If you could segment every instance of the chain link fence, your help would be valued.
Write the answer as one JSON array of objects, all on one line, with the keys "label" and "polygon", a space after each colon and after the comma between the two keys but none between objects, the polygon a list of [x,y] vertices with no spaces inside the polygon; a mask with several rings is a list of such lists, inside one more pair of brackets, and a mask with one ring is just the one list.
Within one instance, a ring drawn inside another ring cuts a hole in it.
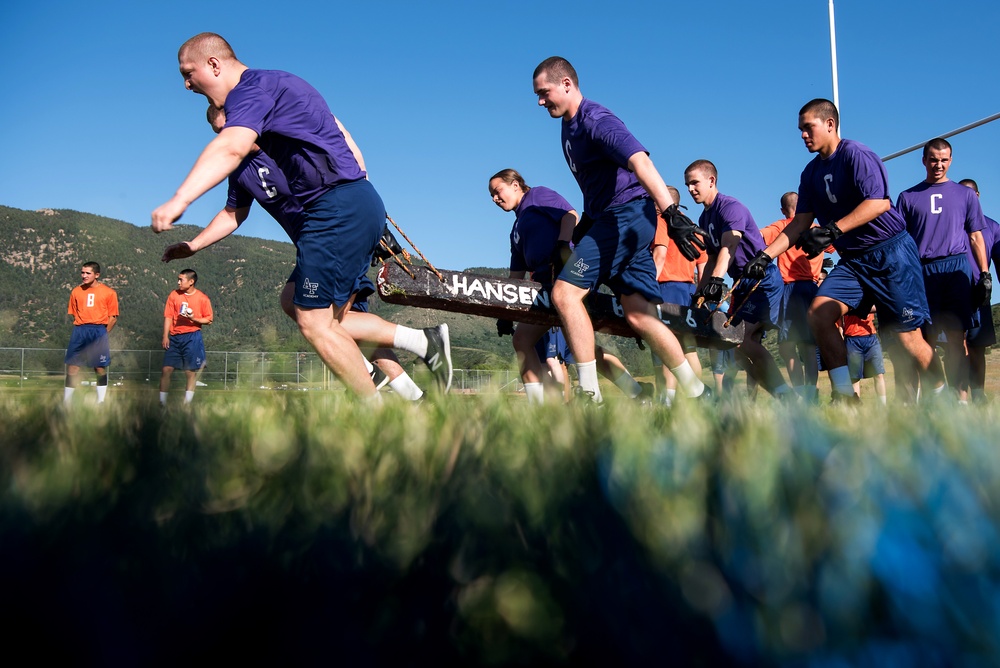
[{"label": "chain link fence", "polygon": [[[208,351],[206,368],[201,373],[199,383],[210,389],[235,390],[313,390],[343,388],[314,352],[276,352]],[[28,388],[61,382],[65,372],[64,362],[65,350],[49,348],[0,348],[0,386]],[[108,370],[110,385],[141,385],[158,386],[161,374],[163,350],[111,350],[111,364]],[[469,393],[523,392],[518,374],[511,370],[454,369],[452,392]],[[432,380],[421,363],[403,366],[413,378],[425,388]],[[93,379],[83,375],[83,382],[88,383]],[[183,378],[183,374],[174,373],[176,377]]]}]

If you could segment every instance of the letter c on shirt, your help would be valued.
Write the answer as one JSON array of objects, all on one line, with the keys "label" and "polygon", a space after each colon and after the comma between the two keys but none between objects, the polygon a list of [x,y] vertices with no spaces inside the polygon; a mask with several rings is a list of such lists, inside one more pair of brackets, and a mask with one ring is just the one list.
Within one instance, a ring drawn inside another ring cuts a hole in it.
[{"label": "letter c on shirt", "polygon": [[930,209],[932,214],[939,214],[943,211],[939,203],[939,202],[943,197],[943,195],[938,193],[939,194],[932,194],[930,198]]},{"label": "letter c on shirt", "polygon": [[830,188],[833,178],[833,174],[826,174],[824,177],[824,181],[826,192],[828,198],[831,203],[837,203],[837,198],[832,192]]}]

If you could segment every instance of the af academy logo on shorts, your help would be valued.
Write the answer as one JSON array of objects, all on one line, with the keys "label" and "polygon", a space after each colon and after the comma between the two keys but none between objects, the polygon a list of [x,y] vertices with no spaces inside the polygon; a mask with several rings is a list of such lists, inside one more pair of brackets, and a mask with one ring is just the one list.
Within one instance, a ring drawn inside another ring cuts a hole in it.
[{"label": "af academy logo on shorts", "polygon": [[316,292],[319,286],[318,282],[312,282],[306,277],[302,283],[302,287],[306,294],[302,296],[308,298],[317,298]]},{"label": "af academy logo on shorts", "polygon": [[569,273],[580,278],[584,278],[584,275],[589,268],[589,265],[585,263],[581,258],[573,265],[574,269]]}]

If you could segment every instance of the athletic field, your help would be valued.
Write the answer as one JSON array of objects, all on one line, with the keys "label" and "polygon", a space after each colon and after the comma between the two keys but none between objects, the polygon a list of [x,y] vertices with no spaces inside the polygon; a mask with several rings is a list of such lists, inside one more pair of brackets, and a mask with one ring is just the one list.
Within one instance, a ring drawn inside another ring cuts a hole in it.
[{"label": "athletic field", "polygon": [[155,390],[109,392],[109,403],[99,411],[85,402],[66,412],[57,390],[0,393],[0,568],[6,637],[30,645],[37,659],[100,664],[172,664],[193,659],[289,664],[404,665],[662,665],[996,665],[1000,632],[1000,415],[995,404],[963,406],[944,400],[914,406],[876,406],[868,387],[865,404],[788,407],[773,401],[684,402],[675,409],[639,406],[608,390],[605,406],[529,406],[519,395],[433,396],[419,406],[391,400],[379,411],[361,407],[340,392],[198,392],[191,409],[158,407]]}]

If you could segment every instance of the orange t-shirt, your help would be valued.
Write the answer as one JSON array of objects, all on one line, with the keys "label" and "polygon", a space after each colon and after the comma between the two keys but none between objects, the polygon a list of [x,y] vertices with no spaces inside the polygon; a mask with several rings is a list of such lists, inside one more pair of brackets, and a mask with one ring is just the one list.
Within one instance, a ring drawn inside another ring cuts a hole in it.
[{"label": "orange t-shirt", "polygon": [[871,313],[865,319],[855,316],[845,314],[844,318],[843,333],[845,337],[852,336],[868,336],[876,333],[876,328],[874,322],[875,314]]},{"label": "orange t-shirt", "polygon": [[111,316],[115,317],[119,315],[118,299],[115,291],[111,288],[95,281],[87,290],[81,285],[73,289],[69,300],[68,313],[74,316],[74,325],[86,325],[90,324],[107,325]]},{"label": "orange t-shirt", "polygon": [[[202,325],[193,321],[191,318],[208,318],[213,317],[211,302],[207,296],[199,290],[195,289],[193,293],[189,295],[173,290],[167,300],[164,311],[164,317],[172,319],[169,335],[173,335],[189,333],[200,330]],[[186,307],[190,307],[192,311],[191,317],[180,315]]]},{"label": "orange t-shirt", "polygon": [[665,261],[662,269],[656,280],[661,283],[668,282],[696,283],[695,267],[705,261],[703,253],[699,252],[698,258],[693,261],[687,259],[680,251],[676,243],[669,239],[665,221],[658,217],[653,243],[650,250],[658,246],[665,246],[667,249]]},{"label": "orange t-shirt", "polygon": [[[824,257],[823,253],[810,260],[803,250],[790,246],[788,250],[777,258],[777,265],[785,283],[808,280],[817,281],[821,272]],[[770,245],[791,221],[792,217],[774,222],[761,230],[762,235],[766,244]]]}]

